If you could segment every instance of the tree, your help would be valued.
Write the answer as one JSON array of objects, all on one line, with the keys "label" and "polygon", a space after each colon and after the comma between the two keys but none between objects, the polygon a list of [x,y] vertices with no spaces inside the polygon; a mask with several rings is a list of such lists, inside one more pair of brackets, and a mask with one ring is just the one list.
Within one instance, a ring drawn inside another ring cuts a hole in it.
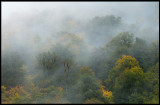
[{"label": "tree", "polygon": [[157,63],[158,61],[159,63],[159,41],[153,41],[149,47],[151,57],[153,60],[153,61],[149,63],[153,63],[153,65]]},{"label": "tree", "polygon": [[117,48],[121,46],[126,46],[128,48],[132,46],[134,39],[133,41],[133,36],[132,32],[131,34],[128,32],[122,32],[120,33],[110,41],[110,43],[106,45],[106,47],[113,48]]},{"label": "tree", "polygon": [[104,98],[103,95],[100,85],[100,83],[99,83],[97,78],[95,77],[94,72],[87,66],[85,66],[81,68],[79,74],[79,81],[77,81],[76,87],[77,88],[72,91],[77,94],[75,96],[74,94],[73,100],[76,100],[75,104],[76,103],[83,103],[87,100],[89,100],[93,98],[99,100],[103,102],[105,102],[103,98]]},{"label": "tree", "polygon": [[62,61],[64,68],[64,70],[66,74],[66,85],[65,83],[66,89],[66,93],[68,99],[68,81],[69,75],[71,71],[71,66],[73,66],[73,61],[71,59],[67,58],[66,58],[63,60]]},{"label": "tree", "polygon": [[140,38],[136,37],[136,41],[135,42],[130,50],[130,55],[134,57],[138,60],[140,65],[144,71],[145,73],[147,69],[153,61],[152,62],[152,57],[150,55],[150,51],[148,50],[148,46],[145,40],[144,40]]},{"label": "tree", "polygon": [[5,52],[7,53],[3,53],[2,56],[2,85],[6,86],[7,88],[10,87],[14,87],[18,85],[23,85],[24,83],[25,77],[24,73],[25,75],[25,71],[24,67],[25,69],[24,63],[20,55],[16,52]]},{"label": "tree", "polygon": [[132,67],[137,66],[139,67],[139,65],[138,61],[134,58],[130,56],[123,55],[122,58],[123,59],[118,59],[115,64],[115,67],[114,67],[110,70],[108,75],[107,80],[105,80],[106,83],[106,87],[109,89],[113,89],[113,88],[115,81],[116,77],[119,77],[117,76],[127,68],[131,69]]},{"label": "tree", "polygon": [[30,97],[30,102],[36,104],[41,103],[39,104],[45,103],[49,104],[54,103],[61,103],[61,101],[64,102],[68,102],[63,99],[64,97],[64,91],[62,87],[58,87],[51,85],[47,87],[43,87],[43,88],[37,86],[32,83],[30,85],[30,91],[29,89]]},{"label": "tree", "polygon": [[92,98],[87,100],[86,99],[85,104],[103,104],[105,103],[97,99],[93,98]]},{"label": "tree", "polygon": [[[144,87],[143,89],[144,83],[144,78],[145,80],[143,70],[141,68],[134,66],[136,67],[134,67],[130,69],[128,69],[128,68],[123,71],[116,79],[115,84],[113,88],[115,88],[112,90],[114,90],[116,97],[117,95],[121,97],[122,97],[126,98],[133,93],[137,93],[142,94]],[[122,96],[121,95],[121,93],[124,93],[122,94],[126,96]]]},{"label": "tree", "polygon": [[147,95],[148,99],[144,102],[147,103],[159,103],[159,62],[157,62],[156,65],[153,66],[149,68],[146,74],[147,74],[147,76],[148,82],[146,86],[147,86],[147,91],[148,91]]},{"label": "tree", "polygon": [[[89,40],[88,39],[89,44],[91,44],[97,47],[104,45],[105,43],[109,41],[110,38],[111,40],[112,36],[113,35],[114,35],[121,31],[121,27],[119,27],[123,25],[121,19],[121,17],[117,17],[113,15],[107,15],[105,16],[100,16],[102,17],[97,16],[90,20],[84,27],[85,29],[83,30],[86,30],[87,28],[86,34],[87,32],[87,36]],[[94,42],[99,42],[97,43]],[[98,38],[97,36],[98,34]]]},{"label": "tree", "polygon": [[[133,100],[130,98],[132,97],[133,99],[132,94],[136,93],[137,94],[141,94],[142,96],[142,93],[144,90],[146,79],[145,80],[145,75],[142,68],[140,68],[138,61],[134,58],[130,56],[126,56],[124,55],[123,54],[122,59],[117,60],[116,64],[114,68],[110,70],[108,78],[106,81],[106,86],[111,86],[108,88],[112,90],[115,97],[114,100],[117,103],[129,103],[129,100]],[[141,103],[143,103],[144,100],[140,102]]]},{"label": "tree", "polygon": [[141,94],[133,93],[133,95],[132,93],[130,97],[129,95],[129,102],[127,103],[132,104],[134,103],[135,104],[143,104],[144,102],[143,101],[145,97]]},{"label": "tree", "polygon": [[7,91],[5,86],[1,86],[2,92],[2,103],[7,104],[14,104],[18,103],[16,104],[24,103],[28,103],[29,99],[29,94],[25,91],[24,87],[20,86],[15,86],[17,87],[11,88],[11,89]]},{"label": "tree", "polygon": [[106,44],[104,48],[95,49],[97,50],[92,54],[91,61],[91,67],[95,73],[98,78],[102,80],[105,80],[107,76],[108,75],[102,75],[104,74],[108,74],[108,72],[112,67],[113,69],[114,64],[118,58],[119,58],[123,55],[129,55],[130,49],[132,48],[134,40],[134,37],[132,33],[126,32],[122,32],[120,33],[116,36],[107,44]]},{"label": "tree", "polygon": [[106,90],[106,87],[101,84],[101,89],[103,93],[104,98],[108,99],[105,101],[110,104],[111,104],[115,103],[113,101],[113,95],[111,91]]},{"label": "tree", "polygon": [[42,67],[42,68],[47,70],[47,72],[48,70],[50,74],[52,70],[53,72],[57,69],[55,69],[57,66],[59,62],[59,57],[54,53],[52,53],[48,51],[49,52],[45,52],[38,55],[38,58],[37,56],[39,66]]}]

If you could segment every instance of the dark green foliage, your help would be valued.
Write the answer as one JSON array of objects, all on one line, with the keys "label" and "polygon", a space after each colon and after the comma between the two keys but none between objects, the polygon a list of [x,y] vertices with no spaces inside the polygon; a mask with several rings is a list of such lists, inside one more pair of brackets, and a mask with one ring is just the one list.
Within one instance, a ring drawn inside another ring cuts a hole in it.
[{"label": "dark green foliage", "polygon": [[123,55],[128,55],[130,51],[130,49],[132,46],[134,41],[133,36],[133,34],[131,34],[128,32],[123,32],[119,34],[110,41],[104,48],[98,49],[96,51],[92,56],[91,61],[91,67],[95,73],[97,77],[103,80],[105,80],[107,75],[102,75],[104,74],[108,74],[108,72],[114,65],[114,64],[118,58],[119,58]]},{"label": "dark green foliage", "polygon": [[23,67],[24,67],[23,65],[23,61],[20,56],[17,52],[7,52],[3,54],[2,57],[2,85],[5,85],[7,87],[14,87],[18,85],[23,85],[24,80],[25,76],[25,74],[24,76],[25,71]]},{"label": "dark green foliage", "polygon": [[59,62],[59,60],[58,56],[54,53],[49,52],[45,52],[40,54],[39,54],[38,58],[37,56],[39,66],[43,68],[44,69],[51,71],[55,71],[57,69],[55,69],[57,66]]},{"label": "dark green foliage", "polygon": [[71,94],[76,92],[77,94],[74,95],[74,98],[72,95],[71,99],[71,101],[72,99],[74,103],[83,103],[87,100],[91,99],[92,98],[98,99],[103,101],[102,98],[103,100],[102,92],[100,88],[100,85],[97,79],[92,71],[89,67],[86,66],[82,68],[81,69],[79,73],[79,80],[77,82],[76,86],[74,86],[72,92],[71,90]]}]

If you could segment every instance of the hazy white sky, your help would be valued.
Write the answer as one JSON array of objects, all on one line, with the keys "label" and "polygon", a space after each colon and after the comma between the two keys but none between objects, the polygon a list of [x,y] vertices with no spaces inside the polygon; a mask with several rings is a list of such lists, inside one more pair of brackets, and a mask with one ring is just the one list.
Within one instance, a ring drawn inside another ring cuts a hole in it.
[{"label": "hazy white sky", "polygon": [[[36,18],[38,21],[38,25],[31,27],[32,32],[35,32],[41,35],[53,29],[57,32],[60,30],[64,28],[62,23],[65,21],[63,19],[69,18],[78,19],[77,23],[78,22],[82,22],[82,24],[89,21],[95,17],[93,16],[102,16],[111,15],[120,16],[122,20],[122,24],[123,22],[126,26],[128,25],[132,25],[136,24],[138,28],[143,29],[148,28],[152,28],[158,32],[159,32],[159,2],[2,2],[2,31],[6,34],[11,35],[13,34],[9,34],[8,30],[11,30],[19,32],[19,30],[25,30],[25,25],[28,26],[27,22],[30,22],[36,24]],[[51,22],[54,23],[52,24],[47,25],[53,28],[46,29],[47,31],[43,28],[42,27],[40,19],[44,16],[46,19],[42,22],[44,25]],[[45,13],[49,13],[50,14],[45,17]],[[22,39],[18,42],[23,41]],[[21,35],[21,37],[17,37],[19,38],[23,37]],[[41,11],[45,11],[46,12],[41,12]],[[48,10],[47,12],[44,10]],[[22,24],[22,27],[18,27],[21,26]]]},{"label": "hazy white sky", "polygon": [[83,18],[89,16],[95,16],[99,15],[100,16],[109,14],[109,15],[111,14],[119,16],[124,16],[123,19],[127,19],[129,21],[141,17],[149,15],[150,11],[148,11],[150,8],[149,9],[145,8],[145,6],[149,6],[152,8],[155,4],[158,4],[158,2],[2,2],[2,20],[9,18],[7,17],[12,17],[12,15],[29,13],[32,11],[41,11],[47,9],[53,10],[54,11],[58,13],[59,15],[63,14],[72,15],[70,16],[74,15],[80,18]]}]

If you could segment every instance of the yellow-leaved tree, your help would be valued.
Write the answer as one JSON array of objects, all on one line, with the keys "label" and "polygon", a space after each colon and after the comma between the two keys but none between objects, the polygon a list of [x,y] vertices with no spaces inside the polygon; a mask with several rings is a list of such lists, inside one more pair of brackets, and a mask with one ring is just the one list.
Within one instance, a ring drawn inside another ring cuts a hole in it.
[{"label": "yellow-leaved tree", "polygon": [[[112,91],[115,97],[114,98],[114,102],[119,103],[143,103],[143,102],[145,98],[140,95],[144,90],[144,85],[146,81],[145,77],[145,73],[144,73],[142,68],[140,68],[139,63],[135,58],[130,56],[124,55],[123,55],[121,59],[118,59],[115,65],[109,72],[109,74],[107,80],[105,82],[108,89]],[[134,98],[135,96],[137,101],[133,100],[133,96]]]},{"label": "yellow-leaved tree", "polygon": [[1,86],[2,92],[2,103],[4,104],[8,104],[19,103],[17,104],[23,103],[27,103],[29,100],[28,96],[29,98],[29,94],[24,90],[23,86],[17,86],[13,88],[9,89],[11,90],[6,90],[6,87],[5,86]]}]

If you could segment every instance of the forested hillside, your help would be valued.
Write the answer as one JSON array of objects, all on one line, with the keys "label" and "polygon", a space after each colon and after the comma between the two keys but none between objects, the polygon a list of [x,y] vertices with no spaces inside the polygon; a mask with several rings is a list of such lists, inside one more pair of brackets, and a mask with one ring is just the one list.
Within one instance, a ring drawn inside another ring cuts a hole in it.
[{"label": "forested hillside", "polygon": [[[130,24],[126,19],[126,17],[105,13],[105,15],[97,15],[85,19],[77,18],[72,15],[63,16],[58,18],[61,14],[55,13],[54,10],[46,10],[39,12],[31,12],[28,14],[13,16],[11,22],[10,18],[3,20],[2,31],[1,77],[1,104],[8,104],[19,103],[24,104],[28,103],[35,104],[41,103],[48,104],[58,103],[99,104],[159,104],[159,25],[159,15],[152,15],[154,18],[148,17],[144,18],[149,22],[145,24],[143,22]],[[148,13],[143,13],[144,16],[149,16],[152,14],[159,12],[159,3],[154,3],[153,4],[147,3],[144,7],[148,7]]]}]

